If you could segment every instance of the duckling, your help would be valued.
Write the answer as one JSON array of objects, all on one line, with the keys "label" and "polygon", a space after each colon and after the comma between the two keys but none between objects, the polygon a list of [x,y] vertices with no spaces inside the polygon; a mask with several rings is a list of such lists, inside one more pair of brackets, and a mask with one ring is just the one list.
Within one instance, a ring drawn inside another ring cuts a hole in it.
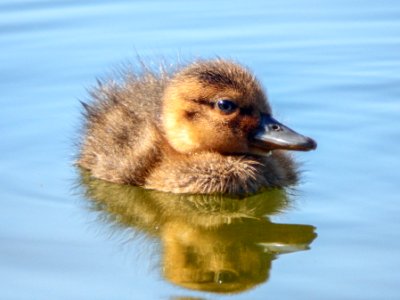
[{"label": "duckling", "polygon": [[266,188],[291,186],[298,181],[298,173],[296,165],[286,150],[296,150],[305,151],[315,149],[317,144],[313,139],[299,134],[274,119],[270,105],[260,83],[247,68],[235,62],[222,59],[212,60],[198,60],[190,64],[171,70],[164,68],[159,73],[146,67],[139,73],[130,72],[126,73],[122,82],[101,82],[91,93],[92,101],[84,104],[85,127],[78,162],[81,167],[90,171],[92,176],[115,183],[137,185],[145,188],[175,193],[244,195],[257,193]]}]

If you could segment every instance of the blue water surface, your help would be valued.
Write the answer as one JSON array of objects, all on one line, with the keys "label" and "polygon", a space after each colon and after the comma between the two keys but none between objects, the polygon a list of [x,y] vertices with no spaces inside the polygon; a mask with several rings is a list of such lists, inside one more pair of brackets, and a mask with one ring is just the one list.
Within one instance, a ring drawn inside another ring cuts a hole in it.
[{"label": "blue water surface", "polygon": [[[377,1],[316,1],[312,0],[254,1],[104,1],[49,1],[5,0],[0,3],[0,155],[0,299],[286,299],[400,299],[400,217],[399,193],[400,167],[400,2],[395,0]],[[160,238],[137,228],[116,228],[100,218],[102,214],[89,208],[88,201],[76,184],[80,176],[73,165],[81,120],[80,100],[87,99],[87,88],[94,84],[96,77],[104,77],[119,64],[136,59],[137,55],[150,62],[164,57],[170,60],[220,56],[237,60],[250,67],[266,88],[276,116],[298,131],[311,136],[318,141],[319,147],[316,152],[295,154],[305,173],[288,210],[270,217],[273,223],[313,225],[318,236],[310,245],[310,250],[283,254],[273,261],[268,280],[240,293],[219,294],[190,290],[173,284],[163,276]]]}]

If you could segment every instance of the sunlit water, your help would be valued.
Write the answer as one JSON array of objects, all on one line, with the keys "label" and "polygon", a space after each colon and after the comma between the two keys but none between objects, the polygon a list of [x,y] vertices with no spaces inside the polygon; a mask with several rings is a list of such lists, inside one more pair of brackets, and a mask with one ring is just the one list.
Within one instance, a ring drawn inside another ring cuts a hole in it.
[{"label": "sunlit water", "polygon": [[[0,2],[0,133],[0,197],[1,205],[0,232],[0,299],[184,299],[188,297],[199,299],[400,299],[400,264],[399,148],[400,141],[400,1],[244,1],[205,1],[193,3],[182,1],[13,1]],[[238,203],[232,200],[172,199],[131,188],[120,188],[84,179],[79,187],[80,173],[72,166],[76,150],[73,145],[79,135],[80,109],[79,100],[87,97],[86,89],[120,63],[135,59],[137,54],[155,62],[161,55],[170,58],[212,57],[216,55],[235,59],[249,66],[266,87],[276,115],[292,127],[316,139],[320,147],[315,152],[296,154],[305,172],[293,195],[271,193]],[[199,269],[181,271],[179,255],[181,232],[186,232],[199,264],[215,271],[200,274]],[[193,282],[194,274],[204,282],[214,281],[222,285],[240,278],[245,284],[232,286],[228,295],[199,291],[200,287],[182,283],[189,277]]]}]

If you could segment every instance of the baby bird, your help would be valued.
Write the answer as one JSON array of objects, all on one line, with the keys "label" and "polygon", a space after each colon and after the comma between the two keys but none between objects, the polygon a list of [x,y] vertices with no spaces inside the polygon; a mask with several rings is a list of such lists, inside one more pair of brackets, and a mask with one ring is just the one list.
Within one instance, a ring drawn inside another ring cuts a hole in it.
[{"label": "baby bird", "polygon": [[315,141],[293,131],[273,118],[270,106],[260,84],[251,72],[244,67],[234,62],[221,59],[200,60],[172,71],[166,70],[156,72],[145,67],[143,71],[137,74],[132,72],[125,74],[123,81],[118,83],[113,81],[99,84],[91,93],[92,101],[84,104],[86,120],[78,163],[82,167],[89,170],[94,177],[117,183],[135,185],[150,189],[176,193],[186,193],[246,195],[256,193],[266,188],[289,186],[297,182],[298,176],[295,164],[285,150],[311,150],[316,148]]}]

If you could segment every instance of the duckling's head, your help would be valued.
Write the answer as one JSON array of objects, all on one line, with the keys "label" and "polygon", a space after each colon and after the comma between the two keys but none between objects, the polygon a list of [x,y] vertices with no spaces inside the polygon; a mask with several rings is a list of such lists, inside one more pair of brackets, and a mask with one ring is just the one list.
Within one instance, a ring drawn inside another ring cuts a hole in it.
[{"label": "duckling's head", "polygon": [[316,149],[316,143],[310,138],[300,135],[272,118],[272,113],[265,94],[259,82],[245,67],[232,62],[218,59],[207,61],[199,61],[192,64],[177,73],[165,89],[163,99],[162,119],[165,135],[170,145],[177,151],[183,153],[193,153],[207,151],[218,152],[224,154],[263,154],[275,149],[304,150]]}]

